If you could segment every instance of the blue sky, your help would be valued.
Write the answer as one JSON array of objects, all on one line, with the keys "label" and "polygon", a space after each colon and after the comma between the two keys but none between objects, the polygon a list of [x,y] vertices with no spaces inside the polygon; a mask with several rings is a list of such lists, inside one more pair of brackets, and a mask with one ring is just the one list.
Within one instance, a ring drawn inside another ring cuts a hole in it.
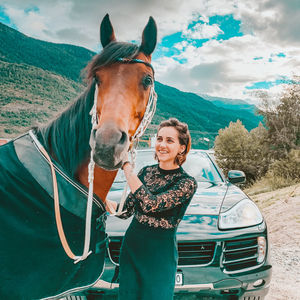
[{"label": "blue sky", "polygon": [[279,93],[294,75],[299,75],[300,67],[300,2],[293,0],[264,0],[258,1],[246,0],[242,1],[232,0],[194,0],[186,1],[172,0],[131,0],[127,1],[119,0],[90,0],[85,2],[78,0],[46,0],[40,1],[22,0],[0,0],[0,21],[5,24],[14,28],[29,36],[52,42],[72,44],[85,47],[98,52],[101,48],[99,42],[99,25],[104,15],[109,13],[118,40],[140,42],[142,31],[150,15],[155,18],[158,28],[158,44],[152,58],[157,80],[185,91],[221,97],[244,99],[255,102],[257,91],[266,91],[270,94]]}]

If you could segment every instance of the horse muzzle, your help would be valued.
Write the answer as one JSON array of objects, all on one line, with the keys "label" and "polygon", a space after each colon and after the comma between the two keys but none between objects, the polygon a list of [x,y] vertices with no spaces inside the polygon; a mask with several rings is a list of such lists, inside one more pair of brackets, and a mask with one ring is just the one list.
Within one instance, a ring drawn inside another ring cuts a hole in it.
[{"label": "horse muzzle", "polygon": [[95,145],[93,158],[95,162],[98,166],[107,170],[115,170],[121,167],[124,160],[126,160],[129,143],[128,134],[120,129],[113,125],[108,123],[102,126],[98,129],[93,132],[91,139],[93,139]]}]

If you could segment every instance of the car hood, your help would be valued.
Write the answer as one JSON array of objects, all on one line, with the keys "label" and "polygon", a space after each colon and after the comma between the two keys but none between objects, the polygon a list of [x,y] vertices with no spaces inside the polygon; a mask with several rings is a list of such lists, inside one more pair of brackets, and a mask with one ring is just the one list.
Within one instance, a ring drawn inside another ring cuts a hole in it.
[{"label": "car hood", "polygon": [[234,185],[227,182],[217,183],[219,184],[214,183],[204,182],[198,182],[198,187],[196,192],[188,208],[187,207],[186,215],[219,215],[220,212],[224,212],[230,208],[235,204],[241,200],[248,197],[239,188]]},{"label": "car hood", "polygon": [[[219,213],[227,210],[233,206],[234,204],[247,197],[239,188],[227,182],[216,183],[204,182],[198,182],[198,188],[191,202],[186,211],[185,215],[178,228],[178,234],[184,235],[188,233],[190,239],[194,232],[196,235],[200,233],[216,232],[217,228]],[[107,231],[113,235],[122,235],[130,223],[131,219],[124,220],[115,217],[109,216],[107,222]],[[108,196],[108,199],[120,201],[122,191],[113,190]]]}]

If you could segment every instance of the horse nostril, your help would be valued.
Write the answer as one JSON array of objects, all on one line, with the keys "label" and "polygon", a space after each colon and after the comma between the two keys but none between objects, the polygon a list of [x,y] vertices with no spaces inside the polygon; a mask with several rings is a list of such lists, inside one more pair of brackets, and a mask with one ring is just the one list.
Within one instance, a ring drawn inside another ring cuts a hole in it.
[{"label": "horse nostril", "polygon": [[96,131],[98,130],[94,129],[92,131],[92,137],[95,141],[96,137]]},{"label": "horse nostril", "polygon": [[119,143],[119,144],[123,144],[126,143],[127,139],[127,135],[123,130],[121,133],[121,137]]}]

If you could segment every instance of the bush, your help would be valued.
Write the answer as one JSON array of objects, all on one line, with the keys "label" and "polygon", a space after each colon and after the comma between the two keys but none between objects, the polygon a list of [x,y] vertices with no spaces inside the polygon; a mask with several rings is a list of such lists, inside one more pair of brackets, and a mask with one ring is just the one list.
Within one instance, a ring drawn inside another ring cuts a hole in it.
[{"label": "bush", "polygon": [[271,191],[285,187],[290,186],[297,183],[299,181],[291,178],[286,178],[279,176],[274,176],[271,172],[266,175],[266,179],[267,185],[269,185]]},{"label": "bush", "polygon": [[254,193],[259,193],[271,191],[281,188],[296,184],[300,182],[300,150],[292,150],[289,154],[287,158],[283,159],[277,160],[271,164],[268,171],[266,175],[259,180],[254,183],[251,187],[251,191],[257,191]]},{"label": "bush", "polygon": [[270,165],[269,170],[267,174],[267,176],[271,178],[274,177],[280,177],[290,181],[300,181],[300,150],[292,149],[294,150],[291,150],[287,157],[287,158],[277,160]]},{"label": "bush", "polygon": [[240,120],[236,122],[230,122],[229,126],[224,129],[219,130],[219,134],[216,138],[214,147],[216,159],[218,164],[223,170],[226,175],[230,169],[240,170],[244,172],[246,176],[248,185],[250,184],[259,177],[263,176],[267,170],[268,162],[266,153],[267,147],[263,144],[268,131],[261,124],[250,132],[249,133]]}]

